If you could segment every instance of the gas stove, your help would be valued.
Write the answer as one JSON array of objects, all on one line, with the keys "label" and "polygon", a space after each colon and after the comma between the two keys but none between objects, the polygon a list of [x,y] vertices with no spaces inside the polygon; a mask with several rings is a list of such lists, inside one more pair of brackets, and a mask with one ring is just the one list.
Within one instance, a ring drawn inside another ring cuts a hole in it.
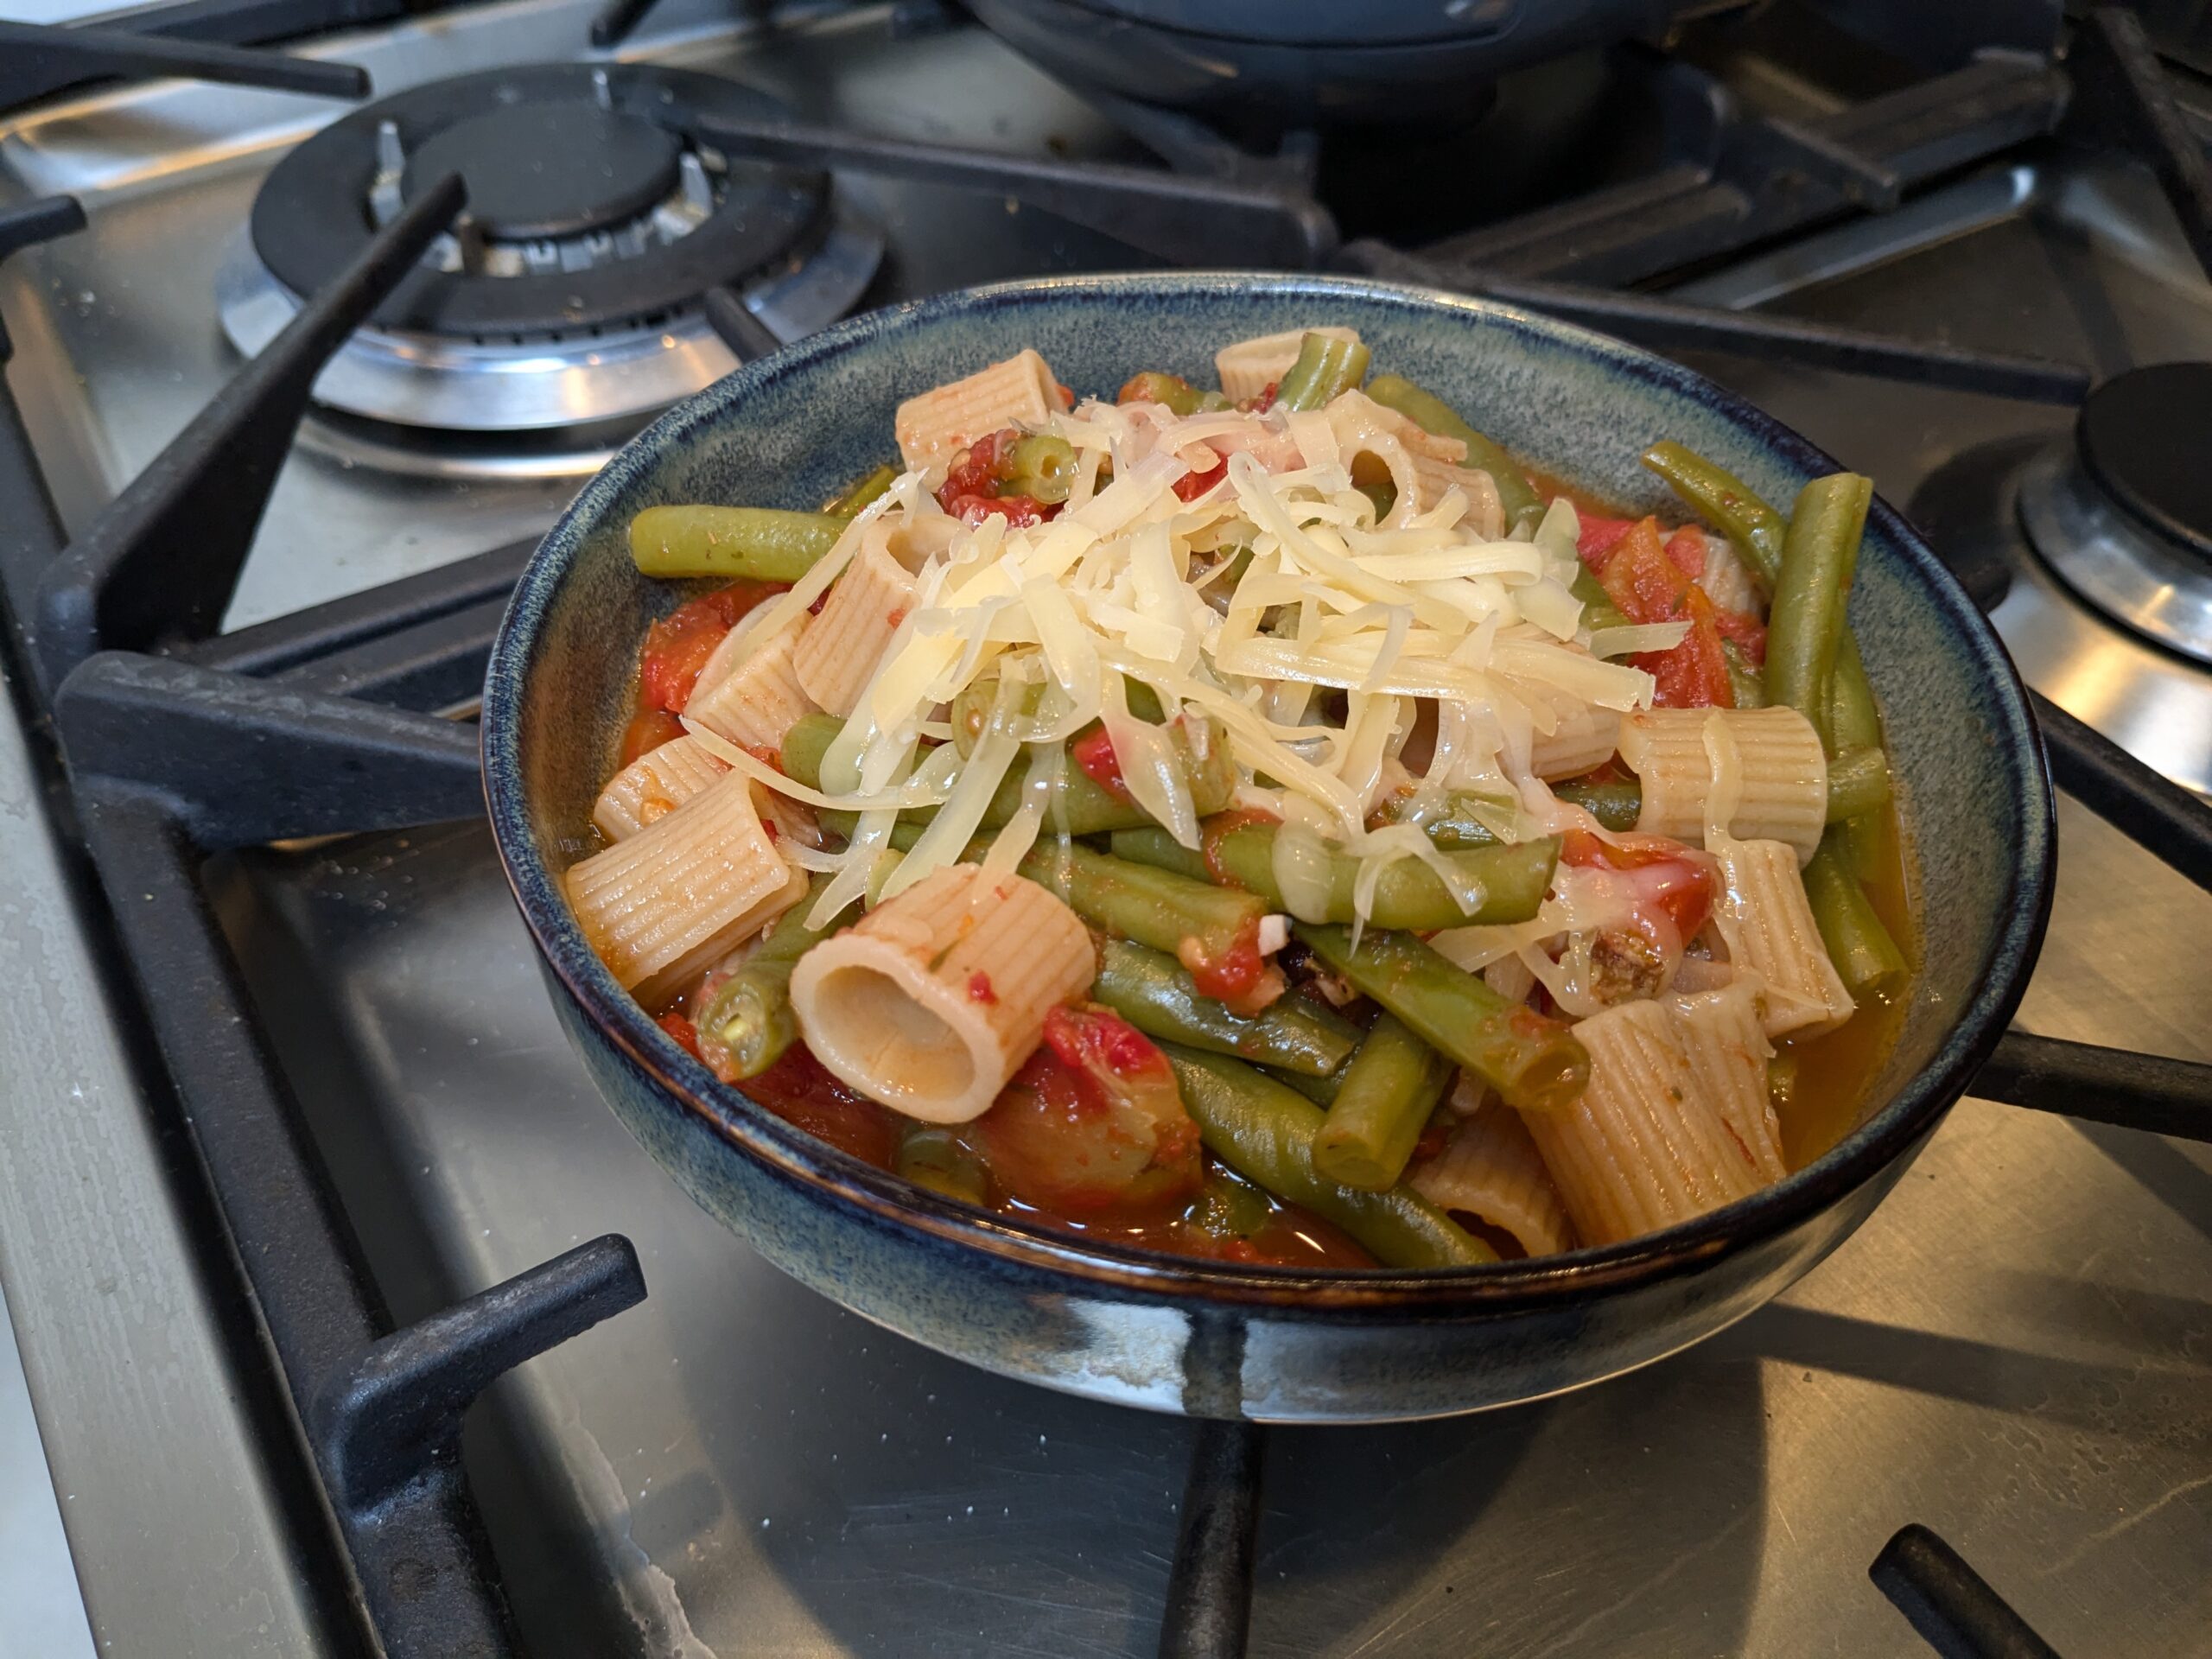
[{"label": "gas stove", "polygon": [[[1901,1527],[1930,1526],[2061,1652],[2185,1652],[2212,1624],[2212,1430],[2202,1409],[2212,1314],[2212,1156],[2123,1123],[2208,1130],[2201,1071],[2017,1042],[1867,1226],[1808,1280],[1721,1338],[1630,1378],[1489,1418],[1251,1437],[1081,1402],[974,1372],[871,1328],[783,1280],[676,1193],[600,1104],[555,1026],[475,804],[472,696],[507,583],[581,478],[658,408],[843,312],[1001,277],[1158,263],[1353,264],[1583,317],[1685,357],[1863,472],[1928,530],[2043,694],[2064,798],[2058,912],[2020,1020],[2023,1033],[2206,1061],[2212,836],[2196,802],[2139,776],[2064,709],[2191,791],[2212,791],[2212,519],[2190,433],[2211,413],[2212,289],[2136,130],[2094,121],[2115,59],[2030,51],[2056,8],[2007,6],[2004,49],[1978,55],[1878,4],[1716,6],[1666,38],[1560,55],[1469,92],[1470,123],[1310,133],[1220,130],[1058,81],[943,8],[662,4],[604,49],[577,0],[501,0],[296,39],[289,91],[150,79],[85,86],[0,116],[0,201],[73,195],[89,222],[0,263],[20,428],[0,417],[0,537],[19,722],[0,722],[0,950],[27,994],[0,1012],[0,1263],[95,1637],[118,1653],[215,1654],[448,1651],[463,1630],[558,1655],[1925,1653],[1866,1572]],[[1907,1534],[1883,1583],[1920,1615],[2004,1615]],[[2212,100],[2175,39],[2168,143],[2212,139]],[[39,548],[40,479],[70,549]]]}]

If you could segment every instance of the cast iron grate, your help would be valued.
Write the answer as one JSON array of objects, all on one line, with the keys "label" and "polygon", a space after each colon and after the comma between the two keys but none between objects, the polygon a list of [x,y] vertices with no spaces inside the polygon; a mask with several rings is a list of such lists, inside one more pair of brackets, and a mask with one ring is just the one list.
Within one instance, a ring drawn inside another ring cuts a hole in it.
[{"label": "cast iron grate", "polygon": [[[323,1568],[357,1590],[363,1621],[388,1654],[513,1653],[517,1643],[454,1450],[460,1411],[493,1377],[643,1297],[635,1255],[623,1239],[601,1239],[407,1329],[393,1332],[201,889],[198,869],[211,853],[290,837],[390,829],[477,815],[481,805],[474,730],[461,721],[525,547],[509,548],[225,637],[214,634],[318,371],[461,211],[461,181],[444,179],[392,219],[73,546],[66,546],[15,406],[0,383],[0,588],[15,626],[10,645],[49,698],[70,767],[74,810],[168,1073],[168,1103],[198,1147],[335,1521]],[[1850,208],[1881,208],[1912,183],[2053,129],[2073,90],[2072,131],[2152,156],[2202,256],[2212,254],[2212,200],[2199,148],[2131,17],[2107,9],[2087,20],[2065,74],[2044,61],[1994,58],[1801,130],[1756,123],[1702,179],[1671,174],[1628,199],[1577,204],[1414,256],[1366,243],[1344,251],[1364,268],[1459,277],[1458,285],[1578,316],[1663,349],[1728,347],[1827,366],[2049,401],[2076,401],[2088,385],[2081,370],[1694,308],[1582,284],[1632,280]],[[1211,212],[1239,226],[1241,257],[1307,267],[1331,257],[1335,226],[1313,200],[1310,146],[1255,159],[1177,116],[1116,111],[1182,173],[1043,162],[786,126],[729,124],[714,136],[735,153],[971,183],[1106,229],[1186,264],[1209,257]],[[1197,1434],[1160,1651],[1221,1659],[1243,1652],[1265,1444],[1253,1424],[1206,1421]],[[2011,1033],[1975,1083],[1980,1096],[2164,1134],[2212,1139],[2212,1067]],[[2201,886],[2212,889],[2212,810],[2040,697],[2036,708],[2056,784]],[[2048,1655],[2050,1649],[1935,1535],[1907,1526],[1874,1563],[1872,1578],[1943,1654]],[[55,198],[0,213],[0,256],[83,225],[75,202]],[[742,356],[767,348],[727,305],[721,323]]]}]

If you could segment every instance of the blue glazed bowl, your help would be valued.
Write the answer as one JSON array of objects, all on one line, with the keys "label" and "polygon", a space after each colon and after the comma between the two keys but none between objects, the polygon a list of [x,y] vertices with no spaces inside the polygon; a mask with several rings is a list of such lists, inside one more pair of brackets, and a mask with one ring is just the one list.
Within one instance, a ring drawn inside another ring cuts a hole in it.
[{"label": "blue glazed bowl", "polygon": [[1075,1242],[923,1191],[824,1145],[724,1085],[658,1029],[597,961],[566,906],[558,875],[590,847],[589,807],[613,764],[643,630],[680,596],[633,571],[625,526],[643,506],[688,500],[808,505],[891,454],[890,415],[898,400],[1033,345],[1077,391],[1108,394],[1141,367],[1207,376],[1215,348],[1238,338],[1326,322],[1356,326],[1383,367],[1428,385],[1533,466],[1641,511],[1670,505],[1636,459],[1649,442],[1671,436],[1712,457],[1777,502],[1837,465],[1791,432],[1690,372],[1611,340],[1491,303],[1350,278],[1166,273],[1049,280],[961,292],[853,319],[739,372],[658,420],[582,491],[522,576],[492,657],[482,712],[484,774],[496,839],[561,1017],[612,1109],[692,1198],[799,1281],[882,1325],[988,1369],[1103,1400],[1218,1417],[1335,1422],[1416,1418],[1484,1408],[1568,1389],[1646,1363],[1712,1334],[1788,1287],[1849,1234],[1891,1187],[1987,1055],[2019,998],[2046,923],[2055,846],[2051,796],[2021,686],[1994,634],[1916,535],[1885,502],[1874,505],[1850,612],[1885,715],[1923,922],[1925,959],[1897,1046],[1871,1091],[1860,1126],[1827,1154],[1768,1191],[1687,1224],[1611,1247],[1467,1270],[1321,1273],[1205,1262]]}]

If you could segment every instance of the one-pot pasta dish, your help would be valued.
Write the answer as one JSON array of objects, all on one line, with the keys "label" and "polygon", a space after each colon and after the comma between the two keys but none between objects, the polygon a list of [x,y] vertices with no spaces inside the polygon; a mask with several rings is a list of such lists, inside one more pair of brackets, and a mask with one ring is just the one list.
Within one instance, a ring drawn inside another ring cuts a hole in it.
[{"label": "one-pot pasta dish", "polygon": [[682,584],[643,645],[636,715],[594,816],[605,843],[566,873],[573,909],[604,963],[676,1039],[754,1101],[851,1153],[969,1204],[1101,1240],[1245,1263],[1425,1268],[1616,1243],[1744,1198],[1819,1154],[1849,1124],[1893,1031],[1910,944],[1881,720],[1844,613],[1871,486],[1850,474],[1809,483],[1784,515],[1708,461],[1662,441],[1643,459],[1703,523],[1612,518],[1520,467],[1433,395],[1385,372],[1351,330],[1323,327],[1226,345],[1213,388],[1139,372],[1110,400],[1077,397],[1030,349],[897,407],[899,457],[817,512],[721,505],[652,507],[629,531],[639,570]]}]

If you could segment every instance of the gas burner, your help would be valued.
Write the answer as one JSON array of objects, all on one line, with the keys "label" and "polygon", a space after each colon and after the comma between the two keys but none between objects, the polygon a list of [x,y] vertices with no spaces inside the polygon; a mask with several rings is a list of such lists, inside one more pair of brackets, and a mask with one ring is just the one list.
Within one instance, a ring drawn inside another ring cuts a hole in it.
[{"label": "gas burner", "polygon": [[2020,480],[2018,510],[2031,545],[2058,575],[2088,603],[2149,639],[2202,663],[2212,664],[2212,470],[2204,467],[2201,435],[2212,429],[2212,362],[2180,362],[2129,370],[2097,386],[2081,408],[2073,444],[2050,450],[2030,464]]},{"label": "gas burner", "polygon": [[[423,448],[393,428],[495,435],[535,434],[530,470],[588,470],[627,429],[729,372],[736,362],[700,312],[706,289],[729,284],[777,338],[792,340],[842,315],[866,289],[882,252],[880,232],[833,194],[825,174],[729,158],[695,136],[698,119],[785,120],[790,111],[766,92],[721,77],[647,65],[556,64],[499,71],[423,85],[346,115],[299,145],[271,170],[221,274],[218,298],[226,334],[243,353],[256,353],[408,202],[451,171],[467,183],[468,213],[318,378],[315,397],[324,407],[388,429],[363,444],[359,423],[333,422],[319,447],[386,466]],[[477,460],[446,446],[407,470],[479,472]],[[566,447],[541,435],[572,429],[577,442]]]}]

